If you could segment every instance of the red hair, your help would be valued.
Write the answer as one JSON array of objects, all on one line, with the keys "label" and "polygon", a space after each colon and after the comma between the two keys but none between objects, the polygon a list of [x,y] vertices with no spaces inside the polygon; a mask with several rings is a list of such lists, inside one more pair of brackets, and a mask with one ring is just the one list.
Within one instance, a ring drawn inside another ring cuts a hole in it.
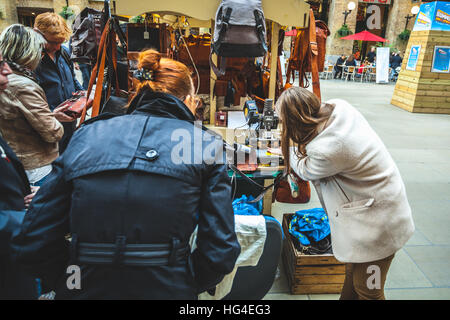
[{"label": "red hair", "polygon": [[146,88],[156,92],[162,92],[171,94],[183,100],[188,96],[194,94],[194,88],[189,69],[183,63],[167,58],[162,58],[161,54],[155,50],[150,49],[140,53],[138,63],[138,67],[153,72],[153,80],[148,80],[140,82],[137,87],[136,94]]}]

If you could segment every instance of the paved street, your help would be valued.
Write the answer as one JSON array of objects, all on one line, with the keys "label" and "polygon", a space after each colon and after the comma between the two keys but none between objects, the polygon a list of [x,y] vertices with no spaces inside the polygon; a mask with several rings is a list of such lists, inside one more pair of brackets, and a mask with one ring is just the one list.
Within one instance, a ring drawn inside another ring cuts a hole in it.
[{"label": "paved street", "polygon": [[[347,100],[361,112],[384,142],[401,172],[406,188],[409,201],[412,208],[416,231],[405,247],[396,254],[387,278],[385,294],[387,299],[450,299],[450,115],[413,114],[391,105],[390,102],[394,88],[393,84],[386,85],[370,83],[346,83],[339,80],[321,80],[321,86],[323,99],[340,98]],[[339,295],[334,294],[322,295],[290,295],[284,268],[280,266],[280,273],[266,299],[296,299],[301,300],[314,299],[338,299]],[[284,213],[310,208],[321,207],[316,194],[313,188],[311,201],[303,205],[294,205],[275,203],[273,207],[273,214],[280,222]]]}]

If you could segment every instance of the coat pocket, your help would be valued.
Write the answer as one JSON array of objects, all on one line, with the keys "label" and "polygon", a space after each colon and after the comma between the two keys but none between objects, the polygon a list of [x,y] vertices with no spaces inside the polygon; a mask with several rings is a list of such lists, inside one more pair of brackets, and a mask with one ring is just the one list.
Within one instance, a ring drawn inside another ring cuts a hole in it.
[{"label": "coat pocket", "polygon": [[375,200],[374,198],[368,198],[370,199],[360,200],[356,201],[347,203],[342,205],[338,211],[344,211],[342,212],[349,211],[360,210],[371,207],[373,204]]},{"label": "coat pocket", "polygon": [[333,250],[342,261],[352,261],[357,256],[365,252],[369,252],[373,251],[380,239],[389,239],[388,235],[384,233],[384,226],[387,222],[381,211],[376,208],[376,201],[372,198],[367,199],[346,203],[338,207],[334,216],[330,216],[330,224],[333,246]]}]

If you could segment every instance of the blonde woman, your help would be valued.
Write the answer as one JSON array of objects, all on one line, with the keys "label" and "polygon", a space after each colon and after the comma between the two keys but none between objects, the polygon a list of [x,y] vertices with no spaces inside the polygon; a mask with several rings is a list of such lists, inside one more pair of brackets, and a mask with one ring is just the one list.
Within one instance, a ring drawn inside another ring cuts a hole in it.
[{"label": "blonde woman", "polygon": [[58,156],[58,141],[63,137],[64,129],[58,118],[64,121],[65,115],[57,109],[54,114],[50,110],[43,90],[39,85],[33,75],[33,71],[40,62],[43,48],[46,42],[44,38],[32,29],[19,24],[14,24],[5,29],[0,36],[0,51],[13,72],[8,78],[9,84],[0,97],[0,131],[3,137],[15,152],[25,168],[29,180],[32,185],[39,186],[52,169],[51,164]]},{"label": "blonde woman", "polygon": [[346,277],[340,299],[384,299],[384,285],[387,273],[395,253],[407,242],[414,232],[414,225],[403,182],[398,169],[383,143],[362,115],[346,101],[335,99],[321,104],[314,94],[304,88],[294,87],[284,91],[277,102],[276,108],[283,123],[281,144],[286,166],[292,169],[304,180],[312,181],[322,205],[329,217],[333,252],[337,259],[346,263]]},{"label": "blonde woman", "polygon": [[[50,12],[46,12],[38,15],[35,20],[34,29],[41,34],[45,38],[46,42],[42,59],[35,71],[36,78],[39,84],[44,90],[49,106],[52,111],[60,104],[71,97],[73,92],[84,90],[75,77],[73,62],[71,62],[69,53],[61,45],[70,38],[71,32],[65,21],[60,15]],[[70,141],[76,126],[76,117],[71,118],[67,117],[64,121],[64,135],[59,144],[59,151],[62,154]]]}]

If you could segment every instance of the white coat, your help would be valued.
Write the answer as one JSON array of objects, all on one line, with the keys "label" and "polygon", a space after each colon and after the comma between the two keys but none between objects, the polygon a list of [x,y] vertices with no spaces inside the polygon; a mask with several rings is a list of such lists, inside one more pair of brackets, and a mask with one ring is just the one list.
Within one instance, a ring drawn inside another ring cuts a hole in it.
[{"label": "white coat", "polygon": [[303,179],[313,183],[321,203],[329,218],[333,251],[336,258],[341,262],[356,263],[375,261],[391,255],[404,246],[414,232],[414,224],[404,185],[398,169],[382,141],[359,112],[347,102],[339,99],[334,99],[326,102],[336,105],[326,126],[306,147],[307,156],[300,160],[295,156],[293,146],[291,150],[291,167]]}]

